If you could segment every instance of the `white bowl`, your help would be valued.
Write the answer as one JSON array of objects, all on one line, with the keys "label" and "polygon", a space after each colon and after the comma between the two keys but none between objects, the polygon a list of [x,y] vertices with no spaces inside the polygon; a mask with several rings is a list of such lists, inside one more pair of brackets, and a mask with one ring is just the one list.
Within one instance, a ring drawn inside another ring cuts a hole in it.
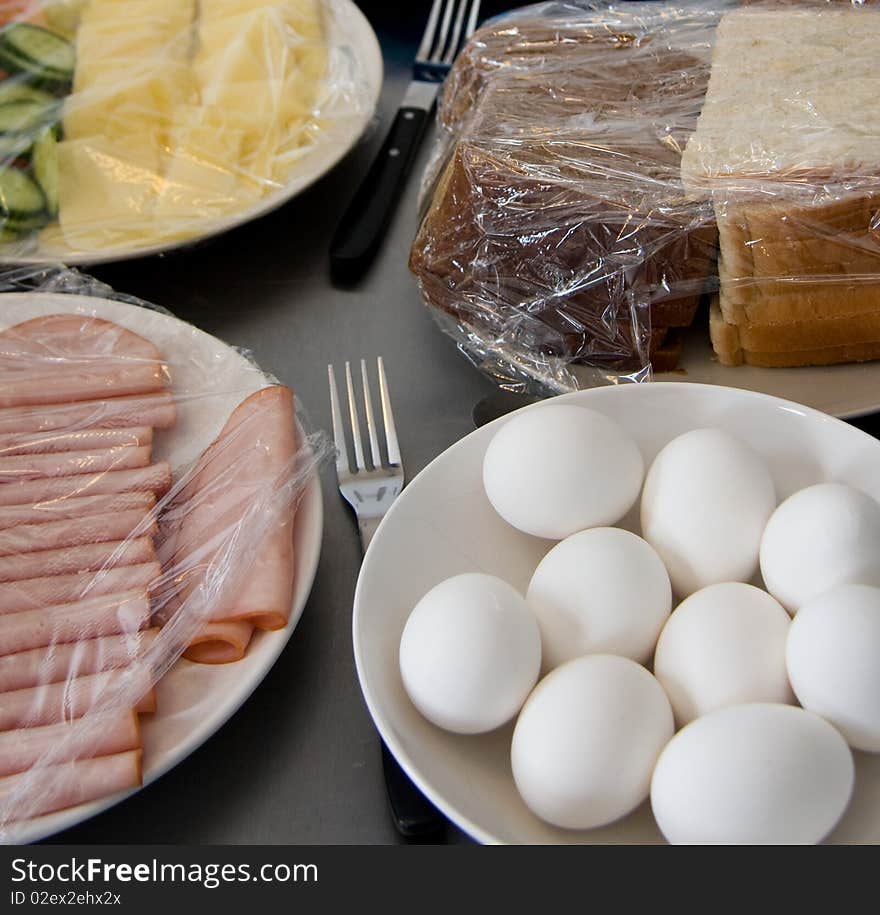
[{"label": "white bowl", "polygon": [[[647,843],[663,841],[647,803],[625,819],[595,831],[566,831],[544,824],[527,809],[515,789],[510,769],[509,752],[512,725],[480,737],[461,737],[440,730],[421,717],[404,692],[398,668],[398,646],[403,626],[412,607],[429,588],[448,576],[476,570],[503,577],[524,593],[533,570],[552,543],[525,535],[508,526],[492,509],[481,487],[482,454],[505,417],[472,433],[438,457],[409,484],[382,523],[364,560],[355,597],[353,632],[357,668],[366,703],[384,740],[413,780],[444,814],[478,841],[489,843]],[[850,483],[880,500],[880,442],[851,426],[806,407],[766,395],[723,387],[693,384],[654,383],[608,387],[575,393],[553,401],[585,405],[617,420],[636,438],[647,464],[668,441],[685,431],[711,425],[747,440],[768,461],[781,499],[805,486],[826,480]],[[856,754],[856,790],[849,809],[829,841],[845,843],[880,843],[880,755]],[[620,525],[638,532],[638,515],[634,509]],[[543,409],[542,403],[524,409]]]}]

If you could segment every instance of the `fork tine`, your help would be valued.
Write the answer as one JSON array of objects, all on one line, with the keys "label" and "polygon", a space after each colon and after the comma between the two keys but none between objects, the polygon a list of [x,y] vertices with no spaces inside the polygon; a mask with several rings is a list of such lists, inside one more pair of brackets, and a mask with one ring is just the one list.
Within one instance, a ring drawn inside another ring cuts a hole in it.
[{"label": "fork tine", "polygon": [[366,364],[365,360],[361,358],[361,369],[364,403],[368,434],[369,459],[372,466],[375,469],[381,466],[381,458],[375,422],[372,407]]},{"label": "fork tine", "polygon": [[431,62],[441,63],[443,51],[446,46],[454,8],[456,4],[456,0],[446,0],[444,7],[439,39],[434,48],[434,51],[430,58]]},{"label": "fork tine", "polygon": [[345,368],[349,407],[356,468],[360,471],[366,470],[362,446],[359,421],[357,413],[350,362],[346,361]]},{"label": "fork tine", "polygon": [[473,34],[476,28],[480,9],[480,4],[481,0],[473,0],[467,26],[465,34],[465,38],[470,38]]},{"label": "fork tine", "polygon": [[330,391],[331,409],[334,442],[337,450],[336,461],[337,476],[350,474],[350,471],[346,446],[344,429],[333,364],[328,364],[328,371]]},{"label": "fork tine", "polygon": [[434,38],[442,0],[434,0],[420,45],[417,52],[417,59],[427,59],[430,53]]},{"label": "fork tine", "polygon": [[384,359],[380,356],[377,361],[378,365],[380,392],[389,465],[403,466],[399,447],[384,366]]},{"label": "fork tine", "polygon": [[457,10],[452,35],[445,54],[443,58],[443,63],[451,65],[457,53],[463,25],[465,11],[467,7],[467,0],[460,0]]}]

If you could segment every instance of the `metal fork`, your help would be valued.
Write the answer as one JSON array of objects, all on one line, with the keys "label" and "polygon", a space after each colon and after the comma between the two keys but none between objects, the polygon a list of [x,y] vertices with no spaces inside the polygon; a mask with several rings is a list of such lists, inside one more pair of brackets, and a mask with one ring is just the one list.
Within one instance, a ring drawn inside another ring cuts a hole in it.
[{"label": "metal fork", "polygon": [[345,433],[333,366],[328,365],[334,441],[337,449],[336,468],[340,491],[357,516],[362,546],[365,553],[379,523],[403,488],[404,475],[382,356],[377,359],[382,414],[386,444],[387,462],[382,463],[377,430],[372,407],[366,361],[361,359],[363,402],[368,432],[365,452],[356,405],[350,362],[345,362],[345,371],[351,431],[356,468],[351,471],[346,445]]},{"label": "metal fork", "polygon": [[348,282],[359,278],[370,264],[383,236],[429,119],[440,86],[462,45],[474,32],[479,18],[480,0],[434,0],[413,67],[413,77],[388,134],[376,158],[340,223],[329,250],[334,277]]},{"label": "metal fork", "polygon": [[[353,509],[357,517],[362,547],[365,553],[380,522],[403,488],[404,474],[383,360],[378,356],[377,363],[386,457],[384,463],[380,452],[379,437],[373,411],[366,361],[361,359],[362,400],[368,435],[366,442],[362,439],[350,362],[344,364],[355,469],[350,467],[346,442],[346,434],[333,365],[328,366],[333,435],[337,451],[336,468],[340,492]],[[446,821],[412,783],[382,742],[383,770],[392,816],[399,832],[406,836],[418,836],[441,832]]]}]

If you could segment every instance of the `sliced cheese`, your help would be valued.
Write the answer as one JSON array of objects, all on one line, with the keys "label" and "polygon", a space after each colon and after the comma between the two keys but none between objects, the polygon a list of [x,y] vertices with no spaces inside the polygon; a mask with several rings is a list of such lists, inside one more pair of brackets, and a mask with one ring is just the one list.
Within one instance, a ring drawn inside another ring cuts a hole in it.
[{"label": "sliced cheese", "polygon": [[58,144],[59,168],[59,222],[67,244],[75,250],[96,250],[143,242],[149,239],[152,231],[152,213],[162,182],[159,147],[144,136],[131,137],[128,141],[112,140],[103,135],[75,140],[66,140]]}]

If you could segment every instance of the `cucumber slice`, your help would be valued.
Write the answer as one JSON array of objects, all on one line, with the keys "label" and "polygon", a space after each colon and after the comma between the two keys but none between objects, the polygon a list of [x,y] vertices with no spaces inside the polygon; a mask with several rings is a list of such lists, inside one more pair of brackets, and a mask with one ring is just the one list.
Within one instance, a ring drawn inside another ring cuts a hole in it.
[{"label": "cucumber slice", "polygon": [[49,93],[37,88],[19,79],[7,79],[0,81],[0,105],[12,102],[25,101],[33,102],[47,106],[59,104],[59,100]]},{"label": "cucumber slice", "polygon": [[56,87],[68,85],[72,82],[75,63],[75,52],[73,44],[61,36],[47,29],[26,23],[14,23],[0,31],[0,65],[12,72],[20,73],[35,84]]},{"label": "cucumber slice", "polygon": [[37,102],[24,100],[0,104],[0,134],[30,134],[44,126],[57,121],[59,112],[58,106],[53,103],[47,106]]},{"label": "cucumber slice", "polygon": [[4,226],[16,231],[38,227],[46,222],[46,199],[39,185],[23,170],[7,167],[0,169],[0,216]]},{"label": "cucumber slice", "polygon": [[32,155],[32,166],[33,174],[45,197],[47,213],[51,219],[58,215],[59,198],[59,171],[57,141],[52,128],[46,128],[39,136],[33,146]]}]

